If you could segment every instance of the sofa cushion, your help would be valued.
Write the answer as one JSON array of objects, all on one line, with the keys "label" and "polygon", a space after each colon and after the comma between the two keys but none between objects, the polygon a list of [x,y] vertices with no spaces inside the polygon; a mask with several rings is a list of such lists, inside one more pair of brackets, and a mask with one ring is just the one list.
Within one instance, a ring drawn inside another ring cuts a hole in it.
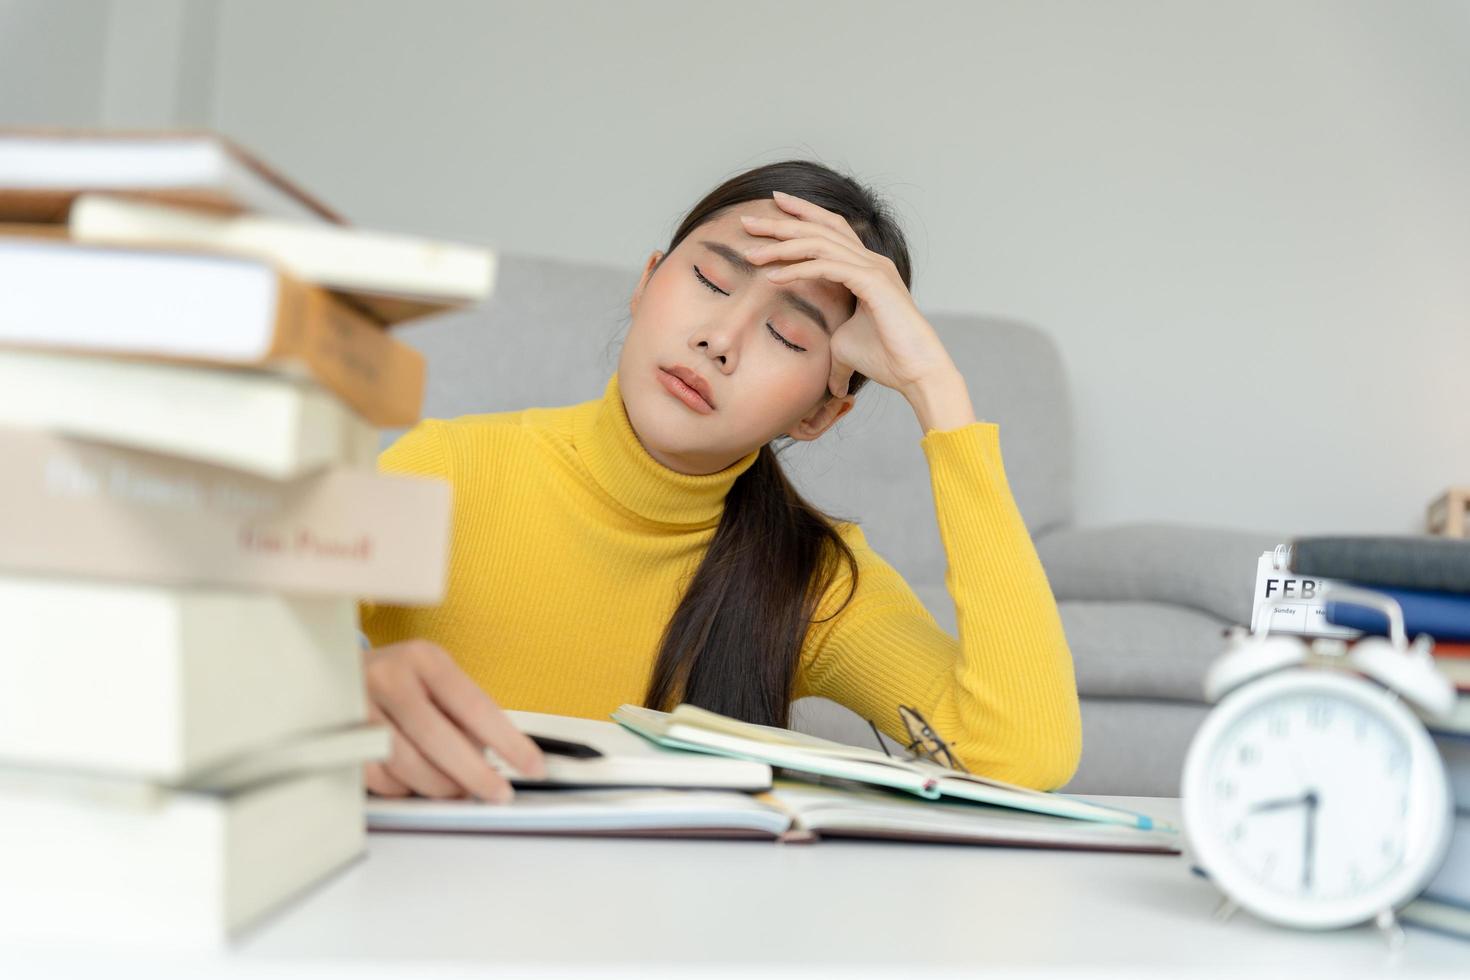
[{"label": "sofa cushion", "polygon": [[1157,523],[1122,525],[1100,528],[1064,528],[1037,537],[1036,546],[1057,600],[1108,600],[1173,603],[1206,612],[1232,623],[1249,624],[1257,563],[1261,554],[1290,539],[1279,534]]},{"label": "sofa cushion", "polygon": [[1209,665],[1225,647],[1228,624],[1219,618],[1184,607],[1160,603],[1067,600],[1059,602],[1058,606],[1073,658],[1079,694],[1084,696],[1165,699],[1203,703],[1203,677]]},{"label": "sofa cushion", "polygon": [[1082,698],[1080,703],[1084,750],[1077,772],[1062,790],[1067,793],[1179,797],[1184,760],[1193,738],[1209,713],[1209,705],[1147,699]]}]

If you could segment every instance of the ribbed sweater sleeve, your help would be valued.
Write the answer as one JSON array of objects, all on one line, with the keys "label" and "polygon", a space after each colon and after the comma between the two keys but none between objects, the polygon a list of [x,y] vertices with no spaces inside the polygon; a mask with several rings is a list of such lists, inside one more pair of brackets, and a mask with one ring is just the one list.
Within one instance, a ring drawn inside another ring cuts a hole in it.
[{"label": "ribbed sweater sleeve", "polygon": [[901,703],[918,709],[973,773],[1039,789],[1052,790],[1068,782],[1081,759],[1081,727],[1073,664],[1051,588],[1008,485],[1000,453],[998,425],[976,421],[952,430],[929,430],[920,441],[929,467],[939,532],[947,558],[945,584],[955,607],[959,638],[943,631],[902,576],[869,546],[860,530],[848,524],[843,531],[858,560],[859,582],[850,604],[822,623],[849,595],[850,575],[841,573],[824,597],[805,646],[795,688],[796,696],[819,695],[842,703],[902,743],[908,742],[896,709]]}]

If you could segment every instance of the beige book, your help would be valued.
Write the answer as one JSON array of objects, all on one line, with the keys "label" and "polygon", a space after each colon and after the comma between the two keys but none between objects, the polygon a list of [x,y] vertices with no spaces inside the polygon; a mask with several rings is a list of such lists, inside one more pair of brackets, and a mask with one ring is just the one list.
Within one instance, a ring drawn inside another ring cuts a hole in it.
[{"label": "beige book", "polygon": [[411,425],[421,414],[426,365],[422,353],[396,339],[374,319],[317,286],[304,283],[264,261],[231,255],[74,243],[45,225],[12,225],[0,227],[0,346],[155,360],[244,367],[306,375],[332,391],[372,424],[387,428]]},{"label": "beige book", "polygon": [[486,300],[493,293],[498,255],[492,249],[417,237],[251,214],[227,215],[100,194],[83,194],[73,203],[67,224],[73,240],[84,242],[196,249],[249,256],[272,262],[297,278],[341,293],[382,321],[390,324]]},{"label": "beige book", "polygon": [[290,594],[347,596],[405,605],[429,605],[441,601],[446,583],[450,525],[450,485],[443,480],[332,467],[292,481],[275,481],[216,466],[28,430],[0,428],[0,569],[180,586],[188,585],[270,590]]},{"label": "beige book", "polygon": [[6,627],[0,666],[0,765],[36,767],[178,782],[240,754],[306,731],[356,723],[367,716],[355,604],[350,598],[290,597],[270,592],[151,586],[61,578],[0,575],[0,620]]},{"label": "beige book", "polygon": [[292,479],[330,465],[343,465],[375,470],[380,432],[328,391],[309,381],[264,372],[18,350],[0,350],[0,425],[39,429],[212,463],[276,479]]},{"label": "beige book", "polygon": [[69,948],[134,949],[168,952],[219,950],[255,922],[362,853],[365,847],[362,763],[355,763],[259,783],[231,792],[168,791],[146,805],[105,801],[83,792],[0,788],[0,841],[6,841],[4,871],[0,876],[0,946],[65,943]]},{"label": "beige book", "polygon": [[130,131],[45,127],[0,130],[0,215],[4,220],[62,221],[74,197],[85,191],[102,190],[230,213],[246,211],[332,224],[344,224],[342,217],[251,153],[217,133],[200,130]]}]

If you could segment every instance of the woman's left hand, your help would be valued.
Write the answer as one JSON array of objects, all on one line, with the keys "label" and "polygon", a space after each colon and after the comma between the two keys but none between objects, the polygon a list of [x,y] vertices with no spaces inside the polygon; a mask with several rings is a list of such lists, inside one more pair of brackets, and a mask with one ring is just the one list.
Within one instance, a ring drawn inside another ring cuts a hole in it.
[{"label": "woman's left hand", "polygon": [[793,218],[744,218],[743,223],[748,234],[769,236],[781,240],[754,248],[745,255],[753,263],[781,260],[797,263],[770,270],[767,278],[776,283],[819,277],[845,286],[858,300],[854,315],[832,331],[829,343],[831,358],[828,387],[834,396],[844,396],[854,370],[882,385],[907,394],[927,379],[956,370],[932,326],[918,310],[893,261],[867,248],[842,216],[807,201],[778,191],[772,200]]}]

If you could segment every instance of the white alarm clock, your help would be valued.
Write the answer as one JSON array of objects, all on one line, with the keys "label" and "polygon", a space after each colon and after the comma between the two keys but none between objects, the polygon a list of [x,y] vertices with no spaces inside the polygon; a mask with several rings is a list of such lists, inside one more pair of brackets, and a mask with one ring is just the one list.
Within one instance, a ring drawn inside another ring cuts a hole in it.
[{"label": "white alarm clock", "polygon": [[1262,617],[1255,633],[1237,632],[1231,646],[1210,669],[1204,685],[1207,701],[1220,701],[1193,738],[1186,757],[1181,788],[1185,836],[1195,865],[1236,904],[1269,921],[1298,928],[1327,929],[1376,920],[1381,927],[1394,926],[1393,910],[1417,895],[1441,865],[1450,839],[1454,807],[1443,762],[1423,724],[1405,701],[1434,717],[1451,711],[1456,695],[1452,684],[1433,667],[1428,636],[1407,645],[1399,605],[1378,593],[1334,584],[1327,585],[1334,600],[1377,608],[1389,617],[1391,638],[1363,637],[1349,651],[1340,639],[1326,654],[1295,635],[1269,634],[1269,616]]}]

